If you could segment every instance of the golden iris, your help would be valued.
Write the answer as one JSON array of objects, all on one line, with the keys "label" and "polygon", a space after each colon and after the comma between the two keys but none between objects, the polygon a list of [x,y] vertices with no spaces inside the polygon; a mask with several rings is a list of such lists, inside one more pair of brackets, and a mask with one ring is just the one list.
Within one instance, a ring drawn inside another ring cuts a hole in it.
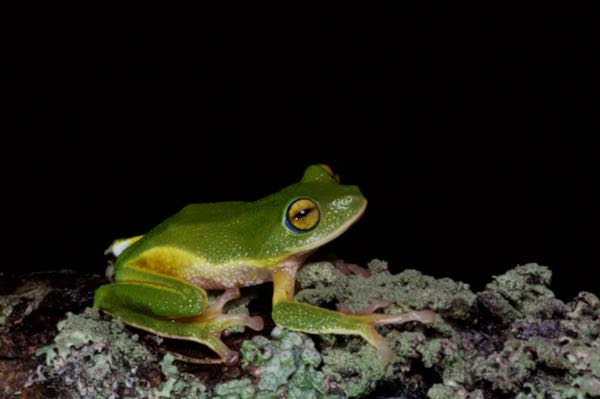
[{"label": "golden iris", "polygon": [[308,231],[314,228],[318,224],[320,217],[320,212],[318,206],[314,201],[306,198],[302,198],[293,202],[289,207],[287,213],[287,217],[288,223],[296,229],[302,231]]}]

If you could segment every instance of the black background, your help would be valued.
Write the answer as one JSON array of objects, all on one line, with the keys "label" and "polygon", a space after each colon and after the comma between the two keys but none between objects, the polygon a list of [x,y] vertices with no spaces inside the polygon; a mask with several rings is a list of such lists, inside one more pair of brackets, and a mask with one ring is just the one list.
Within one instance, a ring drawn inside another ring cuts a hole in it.
[{"label": "black background", "polygon": [[3,272],[71,268],[101,272],[106,264],[102,252],[114,238],[141,234],[188,203],[229,200],[254,200],[298,180],[307,164],[328,162],[347,183],[359,185],[370,201],[366,215],[357,225],[325,249],[348,261],[363,263],[374,257],[387,259],[394,271],[415,267],[429,274],[463,280],[479,290],[494,275],[518,264],[537,261],[554,269],[554,288],[564,298],[584,289],[598,293],[597,150],[597,101],[594,29],[578,15],[513,12],[509,17],[487,11],[471,16],[458,9],[427,9],[365,13],[295,16],[283,10],[277,16],[180,10],[172,14],[133,14],[123,18],[93,17],[87,12],[62,21],[42,16],[9,29],[5,58],[9,69],[2,80],[11,90],[9,112],[17,118],[16,128],[6,124],[3,151],[5,234]]}]

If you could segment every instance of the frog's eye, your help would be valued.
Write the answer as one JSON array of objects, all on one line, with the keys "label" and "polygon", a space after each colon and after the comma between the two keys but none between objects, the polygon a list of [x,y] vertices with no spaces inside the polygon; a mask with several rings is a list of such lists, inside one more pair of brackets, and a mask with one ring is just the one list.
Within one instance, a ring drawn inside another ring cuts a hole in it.
[{"label": "frog's eye", "polygon": [[320,164],[321,168],[332,178],[338,183],[340,183],[340,178],[339,174],[334,173],[332,169],[329,165],[325,164]]},{"label": "frog's eye", "polygon": [[303,232],[309,231],[316,227],[320,218],[320,212],[316,202],[306,198],[300,198],[291,203],[286,212],[286,225],[293,230]]}]

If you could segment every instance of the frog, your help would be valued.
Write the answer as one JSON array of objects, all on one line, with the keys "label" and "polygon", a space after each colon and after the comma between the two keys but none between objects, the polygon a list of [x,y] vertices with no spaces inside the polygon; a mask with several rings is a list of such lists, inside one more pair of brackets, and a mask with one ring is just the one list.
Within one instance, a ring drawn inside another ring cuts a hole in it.
[{"label": "frog", "polygon": [[[95,292],[93,306],[129,325],[163,337],[196,342],[208,347],[218,357],[206,358],[179,357],[195,363],[221,363],[232,365],[239,361],[239,354],[223,342],[221,333],[230,328],[246,327],[261,332],[265,324],[260,316],[224,312],[224,305],[240,296],[240,288],[266,283],[273,283],[272,306],[272,319],[277,326],[290,330],[313,334],[332,334],[359,335],[374,347],[381,362],[389,363],[395,355],[376,328],[381,325],[405,323],[409,321],[432,323],[434,314],[428,309],[400,314],[356,314],[332,310],[294,300],[296,273],[312,253],[345,232],[362,217],[368,202],[357,186],[341,184],[339,178],[327,164],[315,164],[306,168],[300,181],[255,201],[231,201],[188,205],[145,234],[114,242],[108,251],[116,256],[113,282],[100,286]],[[215,300],[209,301],[208,293],[219,293]]]}]

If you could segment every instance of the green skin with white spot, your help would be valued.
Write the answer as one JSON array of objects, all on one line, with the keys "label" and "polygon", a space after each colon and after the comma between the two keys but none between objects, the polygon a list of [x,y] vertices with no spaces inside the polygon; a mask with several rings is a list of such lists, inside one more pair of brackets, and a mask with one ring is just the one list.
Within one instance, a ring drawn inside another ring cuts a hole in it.
[{"label": "green skin with white spot", "polygon": [[[220,339],[220,333],[231,326],[244,325],[259,330],[263,327],[259,317],[223,314],[221,306],[208,305],[206,289],[225,289],[232,293],[221,304],[237,296],[237,288],[269,281],[274,282],[273,317],[276,324],[289,329],[311,333],[359,334],[376,346],[383,361],[390,361],[391,355],[382,337],[375,330],[373,325],[385,315],[353,315],[341,313],[294,301],[293,296],[296,271],[311,252],[340,235],[362,215],[367,203],[357,186],[340,185],[325,165],[314,165],[307,168],[301,181],[273,194],[253,202],[230,202],[189,205],[146,234],[118,256],[115,271],[115,283],[101,286],[95,293],[94,306],[122,319],[126,323],[162,336],[194,341],[207,345],[219,355],[219,362],[233,363],[237,362],[237,354],[226,347]],[[302,197],[317,203],[320,217],[315,227],[308,231],[299,231],[286,222],[289,205]]]}]

